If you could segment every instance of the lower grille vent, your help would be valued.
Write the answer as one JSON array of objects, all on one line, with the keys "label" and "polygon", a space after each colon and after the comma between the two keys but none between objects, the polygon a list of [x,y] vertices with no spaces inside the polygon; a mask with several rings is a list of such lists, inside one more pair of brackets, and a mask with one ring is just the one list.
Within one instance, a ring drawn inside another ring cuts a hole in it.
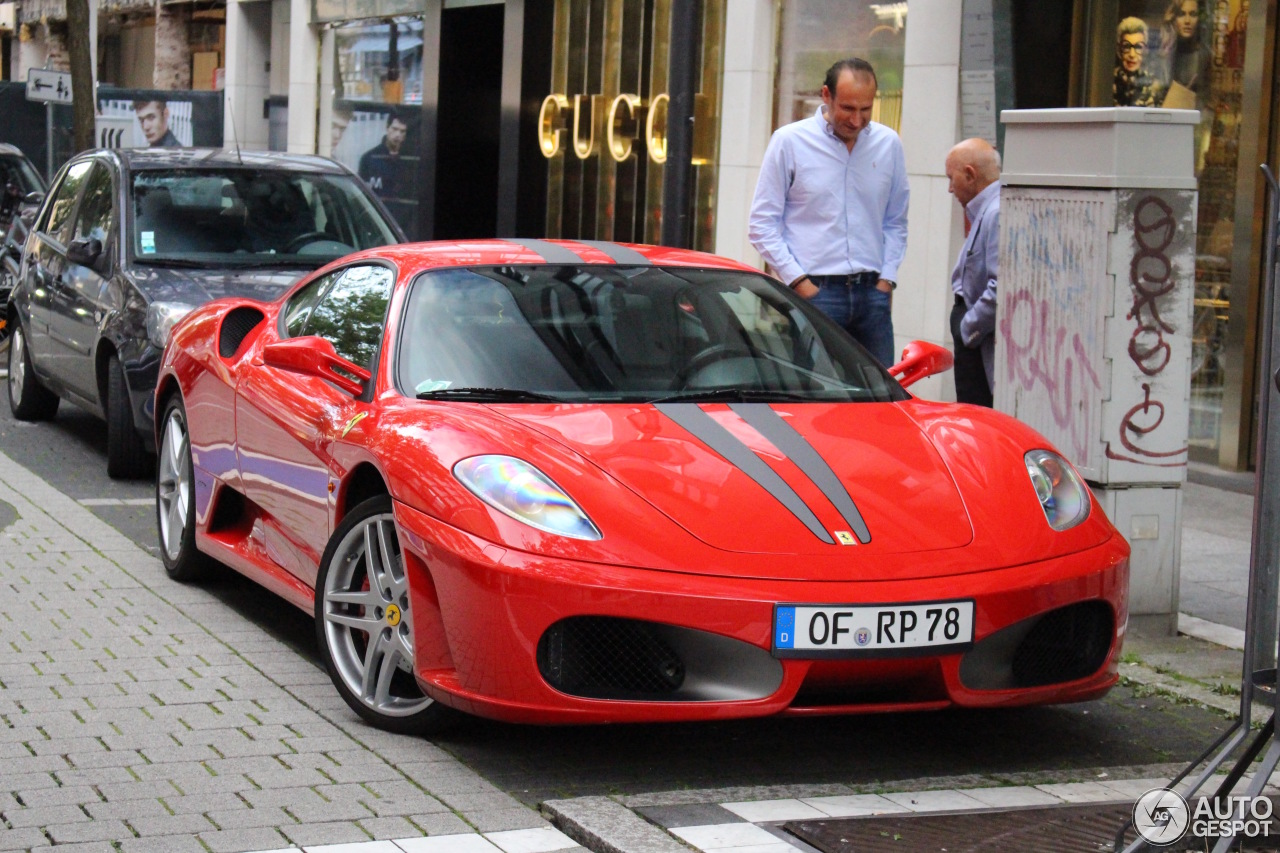
[{"label": "lower grille vent", "polygon": [[608,617],[572,617],[556,623],[547,630],[539,642],[537,656],[539,671],[550,685],[564,693],[589,698],[627,699],[654,699],[667,698],[681,687],[685,679],[685,664],[672,646],[661,637],[656,626],[642,621]]}]

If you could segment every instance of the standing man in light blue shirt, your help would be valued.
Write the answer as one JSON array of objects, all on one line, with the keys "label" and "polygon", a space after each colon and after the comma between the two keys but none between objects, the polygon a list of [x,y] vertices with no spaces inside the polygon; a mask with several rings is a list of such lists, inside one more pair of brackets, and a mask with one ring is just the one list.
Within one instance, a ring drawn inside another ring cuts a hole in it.
[{"label": "standing man in light blue shirt", "polygon": [[895,362],[891,307],[899,267],[905,255],[909,193],[902,142],[891,128],[870,120],[878,84],[872,65],[857,58],[838,61],[828,70],[822,90],[823,105],[814,115],[775,130],[766,151],[750,213],[749,239],[778,277],[841,325],[887,367]]},{"label": "standing man in light blue shirt", "polygon": [[969,225],[969,230],[952,272],[951,283],[955,299],[950,322],[955,349],[954,378],[958,401],[992,407],[999,249],[1000,159],[998,152],[985,139],[966,139],[952,148],[944,164],[950,191],[965,210]]}]

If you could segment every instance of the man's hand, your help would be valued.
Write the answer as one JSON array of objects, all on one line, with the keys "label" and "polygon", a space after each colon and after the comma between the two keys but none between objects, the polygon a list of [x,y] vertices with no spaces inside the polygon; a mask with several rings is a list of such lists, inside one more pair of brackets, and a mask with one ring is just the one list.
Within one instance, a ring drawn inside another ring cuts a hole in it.
[{"label": "man's hand", "polygon": [[803,299],[808,300],[812,299],[819,291],[818,286],[813,283],[807,275],[801,277],[791,284],[791,287],[796,294]]},{"label": "man's hand", "polygon": [[889,294],[889,303],[890,311],[892,308],[894,283],[885,279],[879,279],[875,288],[882,292]]}]

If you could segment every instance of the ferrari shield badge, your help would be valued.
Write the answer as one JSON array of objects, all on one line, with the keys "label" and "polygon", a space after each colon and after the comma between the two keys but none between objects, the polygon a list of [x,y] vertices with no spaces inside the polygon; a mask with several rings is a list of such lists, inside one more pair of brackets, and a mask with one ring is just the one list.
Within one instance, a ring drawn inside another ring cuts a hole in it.
[{"label": "ferrari shield badge", "polygon": [[839,544],[844,545],[853,545],[857,544],[857,541],[850,531],[846,531],[838,530],[836,531],[832,531]]}]

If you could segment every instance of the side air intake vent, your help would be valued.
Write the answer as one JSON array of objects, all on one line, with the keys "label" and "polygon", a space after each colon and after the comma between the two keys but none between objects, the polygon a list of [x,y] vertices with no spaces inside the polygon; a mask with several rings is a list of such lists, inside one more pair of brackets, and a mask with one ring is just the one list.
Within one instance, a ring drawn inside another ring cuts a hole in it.
[{"label": "side air intake vent", "polygon": [[227,314],[222,323],[219,332],[219,355],[224,358],[230,358],[234,356],[248,335],[261,324],[265,317],[261,310],[245,306],[234,309]]}]

